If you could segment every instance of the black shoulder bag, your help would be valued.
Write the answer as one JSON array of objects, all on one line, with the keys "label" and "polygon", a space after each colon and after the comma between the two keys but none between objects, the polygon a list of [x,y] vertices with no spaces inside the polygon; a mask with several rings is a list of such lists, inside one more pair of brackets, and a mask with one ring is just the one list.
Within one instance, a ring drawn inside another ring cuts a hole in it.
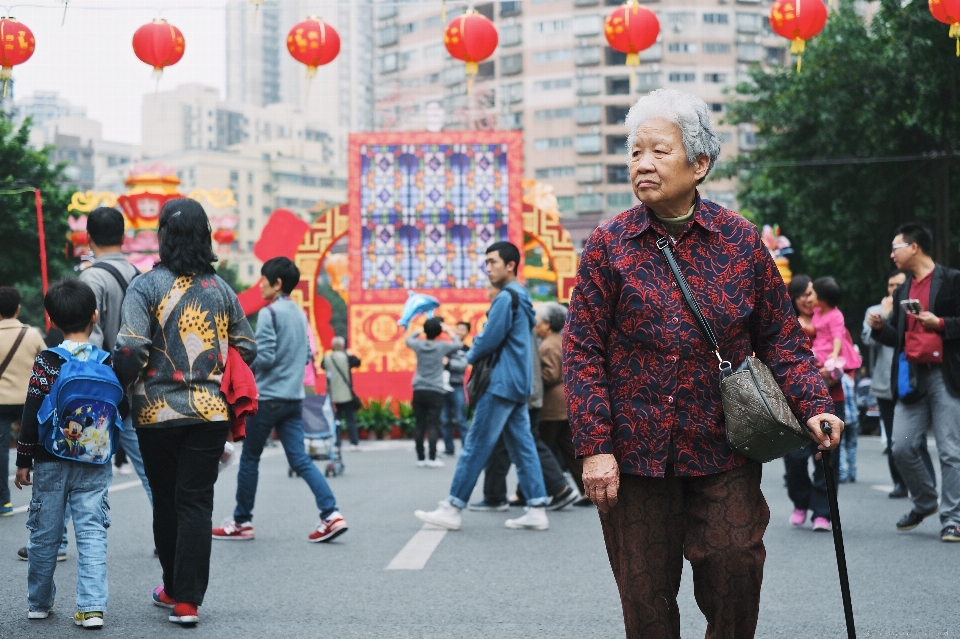
[{"label": "black shoulder bag", "polygon": [[728,442],[736,450],[750,459],[763,463],[781,457],[790,452],[804,447],[812,441],[808,432],[798,421],[769,368],[757,358],[749,355],[737,370],[733,371],[730,363],[721,357],[716,336],[703,314],[676,262],[667,237],[660,237],[657,242],[688,306],[691,310],[703,335],[720,363],[720,385]]},{"label": "black shoulder bag", "polygon": [[[466,386],[469,407],[475,408],[480,398],[489,386],[493,371],[498,362],[509,335],[507,335],[493,352],[477,360],[472,366],[470,377]],[[509,288],[504,288],[510,294],[512,301],[511,306],[514,322],[516,319],[516,313],[519,307],[519,297],[517,293]]]}]

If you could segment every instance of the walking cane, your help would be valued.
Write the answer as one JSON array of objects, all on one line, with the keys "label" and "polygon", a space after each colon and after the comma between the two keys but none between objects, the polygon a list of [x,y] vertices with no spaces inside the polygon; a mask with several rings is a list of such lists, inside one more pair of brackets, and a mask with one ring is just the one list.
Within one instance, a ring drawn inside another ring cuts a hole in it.
[{"label": "walking cane", "polygon": [[[839,511],[836,481],[833,470],[831,450],[820,451],[823,464],[832,522],[832,528],[839,572],[842,600],[844,611],[848,639],[856,639],[856,635],[845,555]],[[828,437],[832,431],[830,424],[824,420],[821,424],[821,429]]]}]

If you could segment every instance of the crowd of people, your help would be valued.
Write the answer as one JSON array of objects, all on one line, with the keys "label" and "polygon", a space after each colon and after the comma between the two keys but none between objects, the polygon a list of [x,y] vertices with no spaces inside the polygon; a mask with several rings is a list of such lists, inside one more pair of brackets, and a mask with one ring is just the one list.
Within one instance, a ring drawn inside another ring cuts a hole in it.
[{"label": "crowd of people", "polygon": [[[627,638],[679,637],[678,592],[684,557],[691,563],[695,595],[711,637],[752,638],[756,632],[770,511],[760,489],[761,465],[732,446],[727,437],[720,379],[751,354],[767,367],[812,441],[784,458],[792,525],[832,530],[822,464],[809,465],[824,451],[838,451],[837,482],[856,482],[859,402],[868,390],[876,398],[889,450],[892,498],[910,497],[913,507],[895,525],[908,532],[939,510],[942,541],[960,542],[960,272],[933,262],[930,231],[916,222],[900,226],[893,239],[887,295],[866,313],[861,334],[865,363],[844,323],[841,288],[833,278],[796,275],[786,287],[755,225],[698,194],[719,156],[721,143],[703,100],[677,91],[657,90],[640,99],[626,117],[630,181],[641,204],[598,226],[584,246],[570,305],[535,303],[518,278],[521,250],[509,242],[494,242],[484,252],[491,304],[482,330],[467,344],[473,326],[431,318],[404,339],[418,361],[412,384],[417,466],[443,467],[438,452],[455,455],[455,432],[462,445],[447,495],[434,510],[413,513],[425,523],[459,531],[465,510],[491,512],[522,504],[525,513],[504,523],[510,529],[547,530],[549,510],[595,503],[621,602]],[[122,259],[123,217],[114,209],[98,209],[89,215],[88,232],[96,261],[79,277],[55,282],[44,297],[44,308],[60,336],[42,335],[18,321],[19,293],[0,286],[0,446],[19,419],[15,487],[33,486],[27,525],[28,619],[45,620],[54,604],[56,563],[65,557],[67,520],[73,519],[78,555],[77,626],[102,628],[107,601],[106,561],[111,454],[120,446],[147,489],[162,580],[150,597],[176,624],[195,625],[207,590],[212,540],[254,540],[253,515],[262,450],[274,431],[291,467],[311,488],[320,518],[306,539],[326,543],[349,530],[330,487],[305,451],[301,412],[315,357],[303,311],[288,297],[301,278],[295,264],[284,257],[264,262],[260,290],[265,303],[253,332],[232,289],[215,274],[208,216],[193,199],[167,202],[159,217],[160,263],[141,276]],[[360,364],[338,337],[322,360],[331,400],[353,446],[359,444],[351,370]],[[246,438],[240,456],[234,513],[217,528],[212,525],[214,483],[234,440]],[[940,495],[926,440],[933,430],[941,469]],[[6,483],[0,489],[0,515],[13,513]],[[509,496],[505,477],[515,464],[519,487]],[[469,502],[481,474],[485,474],[482,500]]]}]

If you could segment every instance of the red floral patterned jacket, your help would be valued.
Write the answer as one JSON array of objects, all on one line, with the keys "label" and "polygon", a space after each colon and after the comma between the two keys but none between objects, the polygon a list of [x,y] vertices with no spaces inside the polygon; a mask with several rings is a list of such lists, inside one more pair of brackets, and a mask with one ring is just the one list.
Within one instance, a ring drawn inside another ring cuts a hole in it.
[{"label": "red floral patterned jacket", "polygon": [[[605,223],[593,232],[583,251],[565,330],[563,371],[569,419],[578,456],[614,453],[624,474],[663,477],[672,450],[676,476],[699,476],[728,471],[749,461],[731,448],[726,439],[717,359],[702,336],[655,242],[667,232],[642,203]],[[718,338],[722,356],[736,368],[751,352],[770,367],[801,423],[820,413],[833,412],[833,403],[815,366],[809,342],[795,315],[782,278],[756,227],[743,217],[697,196],[694,215],[677,241],[674,252],[687,281]]]}]

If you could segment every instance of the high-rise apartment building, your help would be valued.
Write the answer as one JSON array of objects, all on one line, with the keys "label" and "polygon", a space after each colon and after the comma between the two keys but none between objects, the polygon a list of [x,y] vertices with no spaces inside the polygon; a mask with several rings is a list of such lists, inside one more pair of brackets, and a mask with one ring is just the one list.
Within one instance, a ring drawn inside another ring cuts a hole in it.
[{"label": "high-rise apartment building", "polygon": [[263,106],[279,103],[298,106],[313,121],[333,136],[337,145],[345,149],[347,132],[370,130],[373,126],[373,36],[370,28],[373,18],[373,0],[357,0],[333,4],[319,16],[336,29],[341,39],[341,52],[333,62],[318,69],[317,76],[308,82],[305,67],[293,59],[286,50],[286,37],[292,26],[316,13],[316,3],[308,0],[264,0],[258,9],[246,0],[230,0],[226,7],[226,102],[236,110],[242,105]]},{"label": "high-rise apartment building", "polygon": [[[443,106],[446,129],[481,128],[524,129],[524,168],[526,176],[554,186],[566,225],[579,241],[600,221],[635,204],[626,164],[624,116],[640,96],[662,86],[694,93],[706,100],[717,122],[722,120],[732,87],[744,79],[751,64],[782,64],[786,58],[785,42],[770,31],[767,17],[771,0],[663,0],[643,3],[658,15],[662,34],[654,46],[643,53],[634,78],[622,55],[608,48],[603,32],[604,18],[621,0],[520,0],[476,4],[475,9],[495,22],[499,33],[499,47],[481,67],[468,96],[463,63],[452,59],[445,49],[439,3],[401,3],[391,0],[376,6],[376,127],[381,130],[415,130],[427,128],[427,105],[434,101]],[[753,147],[752,131],[720,124],[724,159]],[[727,206],[734,206],[734,185],[731,180],[711,179],[700,188],[703,195]],[[448,22],[460,11],[450,8]]]}]

